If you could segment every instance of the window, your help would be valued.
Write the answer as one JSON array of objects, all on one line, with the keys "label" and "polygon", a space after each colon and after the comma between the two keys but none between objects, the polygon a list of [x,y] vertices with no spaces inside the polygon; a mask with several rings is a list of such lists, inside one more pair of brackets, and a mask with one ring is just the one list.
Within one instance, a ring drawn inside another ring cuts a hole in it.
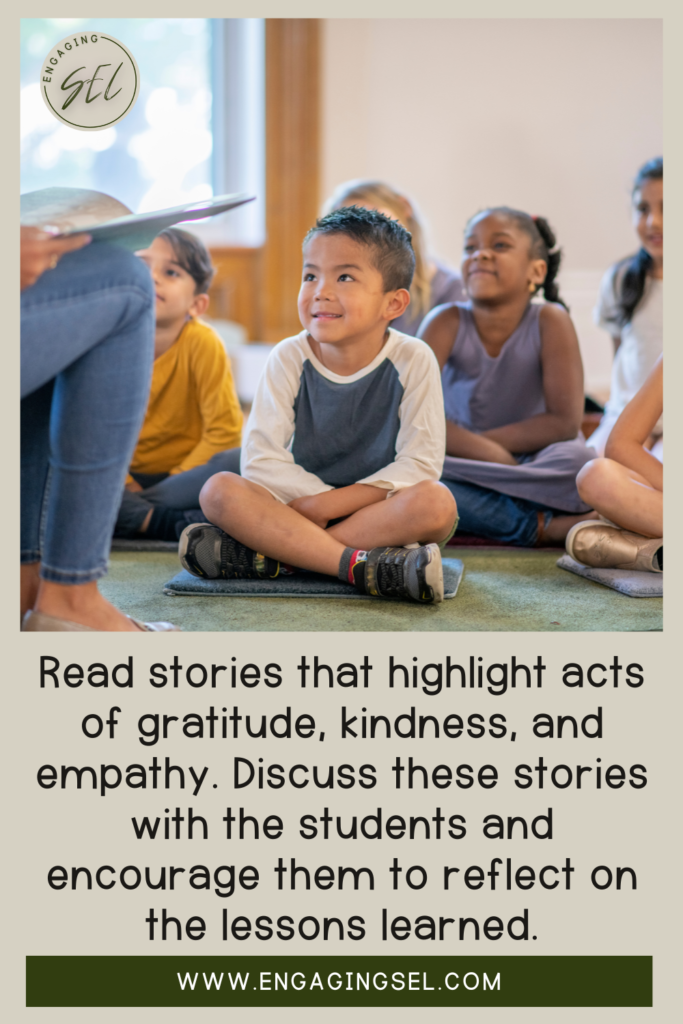
[{"label": "window", "polygon": [[[258,194],[262,201],[249,205],[240,216],[228,215],[204,224],[198,231],[212,244],[260,244],[263,239],[264,120],[263,101],[263,25],[259,19],[22,19],[21,44],[21,192],[56,186],[90,188],[110,194],[137,212],[164,208],[230,191],[250,191]],[[86,28],[110,33],[129,46],[140,68],[141,92],[132,112],[116,126],[96,132],[77,131],[59,123],[47,110],[39,89],[41,64],[49,50],[62,37]]]}]

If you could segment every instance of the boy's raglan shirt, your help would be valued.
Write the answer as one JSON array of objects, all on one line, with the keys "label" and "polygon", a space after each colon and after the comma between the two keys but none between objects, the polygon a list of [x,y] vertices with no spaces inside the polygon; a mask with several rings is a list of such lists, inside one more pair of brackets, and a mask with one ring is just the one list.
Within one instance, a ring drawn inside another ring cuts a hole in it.
[{"label": "boy's raglan shirt", "polygon": [[373,484],[392,493],[425,480],[439,480],[445,455],[445,415],[439,367],[432,350],[423,342],[390,329],[387,341],[372,363],[347,378],[336,374],[324,367],[313,353],[305,331],[276,345],[271,353],[258,386],[243,442],[241,475],[261,485],[283,502],[356,483]]}]

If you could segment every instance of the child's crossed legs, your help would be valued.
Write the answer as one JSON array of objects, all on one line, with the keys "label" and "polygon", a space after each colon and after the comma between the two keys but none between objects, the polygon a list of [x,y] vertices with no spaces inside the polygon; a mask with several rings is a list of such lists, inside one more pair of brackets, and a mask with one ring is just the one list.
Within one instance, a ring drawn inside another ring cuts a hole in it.
[{"label": "child's crossed legs", "polygon": [[243,544],[276,561],[336,577],[345,548],[368,550],[382,546],[400,547],[418,542],[423,544],[444,541],[452,532],[457,513],[454,499],[445,486],[437,481],[425,481],[400,490],[389,500],[372,495],[371,502],[325,530],[291,506],[282,503],[263,487],[231,473],[221,473],[211,477],[200,493],[200,504],[208,519]]}]

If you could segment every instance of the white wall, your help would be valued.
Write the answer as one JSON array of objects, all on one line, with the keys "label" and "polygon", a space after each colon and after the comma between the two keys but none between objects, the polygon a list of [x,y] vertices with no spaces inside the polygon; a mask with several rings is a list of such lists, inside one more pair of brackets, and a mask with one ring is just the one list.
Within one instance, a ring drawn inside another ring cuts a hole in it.
[{"label": "white wall", "polygon": [[635,171],[646,160],[662,152],[662,24],[660,20],[594,20],[330,19],[325,22],[323,60],[323,193],[350,177],[385,178],[416,201],[428,223],[434,253],[458,266],[464,221],[487,204],[507,204],[549,217],[564,251],[563,291],[572,311],[581,341],[588,387],[594,394],[608,390],[612,343],[591,324],[590,312],[602,272],[612,262],[636,248],[630,222],[630,185]]}]

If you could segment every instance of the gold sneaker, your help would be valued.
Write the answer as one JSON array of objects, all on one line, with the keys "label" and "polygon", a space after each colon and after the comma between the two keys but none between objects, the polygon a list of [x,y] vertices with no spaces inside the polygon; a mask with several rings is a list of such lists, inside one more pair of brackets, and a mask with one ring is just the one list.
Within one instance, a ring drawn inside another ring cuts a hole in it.
[{"label": "gold sneaker", "polygon": [[576,524],[569,532],[566,539],[566,551],[574,560],[583,565],[596,568],[610,568],[661,573],[663,569],[663,538],[653,539],[627,531],[608,523],[594,520],[588,520]]}]

